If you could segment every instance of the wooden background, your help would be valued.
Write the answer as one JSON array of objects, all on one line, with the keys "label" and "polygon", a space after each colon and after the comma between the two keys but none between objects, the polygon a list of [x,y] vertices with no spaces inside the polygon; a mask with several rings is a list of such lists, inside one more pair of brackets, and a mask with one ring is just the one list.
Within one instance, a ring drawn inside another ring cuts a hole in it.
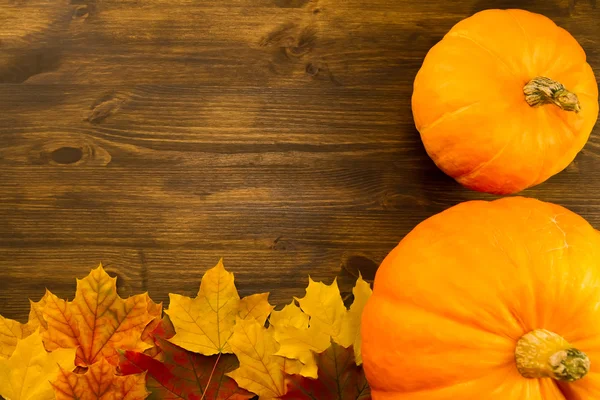
[{"label": "wooden background", "polygon": [[[348,291],[358,268],[371,279],[379,262],[418,222],[458,202],[487,196],[465,190],[438,171],[426,155],[413,124],[410,104],[412,81],[426,53],[456,22],[482,9],[517,7],[543,13],[571,32],[583,46],[593,67],[600,73],[600,10],[595,1],[383,0],[0,0],[0,315],[25,320],[30,298],[39,299],[47,287],[61,297],[73,298],[76,277],[83,277],[101,261],[118,278],[122,296],[147,291],[157,300],[165,301],[169,292],[195,295],[202,273],[223,257],[227,268],[234,272],[241,295],[270,290],[273,302],[282,304],[304,293],[308,275],[329,283],[337,275],[344,293]],[[600,131],[596,129],[585,149],[565,172],[522,194],[564,204],[600,228]]]}]

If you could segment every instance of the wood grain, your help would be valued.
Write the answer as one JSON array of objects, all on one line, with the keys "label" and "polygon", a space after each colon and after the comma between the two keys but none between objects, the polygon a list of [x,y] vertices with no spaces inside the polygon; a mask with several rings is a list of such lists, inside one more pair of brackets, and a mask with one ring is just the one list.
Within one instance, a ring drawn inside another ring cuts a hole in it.
[{"label": "wood grain", "polygon": [[[270,290],[273,303],[283,304],[302,294],[308,277],[329,282],[338,276],[343,292],[348,292],[358,271],[370,278],[385,255],[420,221],[461,201],[493,197],[467,191],[441,173],[426,156],[413,124],[410,103],[413,79],[427,51],[459,20],[485,8],[523,8],[545,14],[570,31],[583,46],[595,71],[600,70],[600,11],[595,1],[501,0],[440,1],[338,0],[211,0],[196,1],[134,0],[0,0],[0,305],[0,314],[11,318],[26,319],[29,298],[41,298],[46,286],[61,297],[73,298],[76,277],[83,277],[101,261],[118,280],[122,296],[147,291],[158,301],[167,301],[169,291],[193,296],[204,271],[223,257],[227,268],[234,272],[242,295]],[[523,195],[564,204],[600,228],[600,138],[596,128],[586,148],[565,171]]]}]

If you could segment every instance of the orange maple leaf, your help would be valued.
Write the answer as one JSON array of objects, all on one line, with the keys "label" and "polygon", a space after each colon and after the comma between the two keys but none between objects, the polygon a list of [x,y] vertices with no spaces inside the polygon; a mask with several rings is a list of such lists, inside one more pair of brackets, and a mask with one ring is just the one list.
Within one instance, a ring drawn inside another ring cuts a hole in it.
[{"label": "orange maple leaf", "polygon": [[123,376],[119,376],[115,375],[115,368],[104,359],[101,359],[98,363],[92,364],[84,374],[80,374],[66,370],[61,370],[57,378],[52,383],[57,400],[144,400],[150,393],[146,390],[145,383],[145,373]]},{"label": "orange maple leaf", "polygon": [[152,336],[152,332],[158,327],[162,320],[162,303],[156,303],[147,295],[147,303],[148,305],[147,310],[150,316],[154,319],[147,325],[142,333],[142,340],[152,346],[154,345],[154,341]]},{"label": "orange maple leaf", "polygon": [[43,317],[47,323],[47,328],[42,334],[46,348],[51,351],[60,348],[77,348],[76,365],[84,367],[95,363],[104,358],[111,364],[117,365],[119,361],[118,349],[142,351],[151,346],[142,340],[142,333],[155,316],[148,312],[149,299],[146,293],[123,299],[116,292],[116,278],[111,278],[100,265],[85,278],[77,281],[77,288],[74,300],[70,302],[60,299],[52,293],[48,294],[43,312]]}]

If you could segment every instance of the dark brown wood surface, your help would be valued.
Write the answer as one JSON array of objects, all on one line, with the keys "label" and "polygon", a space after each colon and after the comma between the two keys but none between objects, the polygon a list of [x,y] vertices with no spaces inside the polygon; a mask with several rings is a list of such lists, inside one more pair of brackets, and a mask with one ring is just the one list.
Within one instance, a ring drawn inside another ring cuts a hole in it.
[{"label": "dark brown wood surface", "polygon": [[[418,222],[456,203],[486,196],[464,189],[437,170],[424,151],[413,123],[410,105],[413,79],[428,49],[456,22],[484,8],[522,8],[545,14],[572,33],[583,46],[595,71],[600,72],[600,10],[595,1],[391,0],[0,0],[0,314],[10,318],[26,319],[29,298],[40,298],[46,286],[61,297],[73,297],[76,280],[101,262],[118,278],[122,296],[147,290],[155,300],[166,301],[170,291],[194,296],[203,272],[223,257],[227,268],[234,272],[241,295],[270,290],[273,302],[282,304],[304,293],[308,275],[329,282],[338,275],[342,289],[347,292],[358,268],[371,277],[379,262]],[[522,194],[569,206],[600,228],[600,129],[595,130],[586,148],[569,168],[542,185]]]}]

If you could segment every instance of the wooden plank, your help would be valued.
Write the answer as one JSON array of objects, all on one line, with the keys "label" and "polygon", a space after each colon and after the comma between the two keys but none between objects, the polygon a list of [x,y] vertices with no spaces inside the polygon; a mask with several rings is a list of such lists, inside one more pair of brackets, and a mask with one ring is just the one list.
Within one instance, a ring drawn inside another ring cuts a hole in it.
[{"label": "wooden plank", "polygon": [[[413,227],[423,219],[461,201],[487,197],[462,189],[434,169],[397,169],[380,167],[361,171],[340,169],[318,170],[288,167],[275,172],[270,167],[242,168],[217,168],[193,173],[186,169],[165,171],[138,168],[102,170],[90,168],[74,171],[60,170],[50,171],[42,167],[12,167],[3,185],[3,200],[0,209],[0,268],[6,289],[0,292],[3,315],[14,317],[26,316],[26,297],[37,297],[44,286],[52,287],[65,297],[71,294],[74,277],[83,275],[99,261],[115,267],[114,272],[125,279],[125,293],[148,290],[153,297],[166,302],[168,292],[195,293],[198,276],[223,256],[239,278],[242,292],[271,291],[275,302],[283,304],[301,291],[307,275],[330,281],[341,272],[340,264],[349,256],[367,254],[373,264],[378,264],[389,250]],[[523,194],[564,205],[586,217],[593,225],[600,226],[600,205],[597,180],[589,182],[586,178],[599,168],[598,157],[583,157],[550,182]],[[342,289],[348,291],[352,280],[347,277],[342,282]]]},{"label": "wooden plank", "polygon": [[[350,86],[373,87],[402,85],[411,80],[426,52],[453,24],[479,10],[491,7],[525,7],[549,16],[581,39],[586,50],[595,51],[590,44],[598,37],[600,10],[590,2],[533,2],[526,4],[516,1],[413,2],[380,0],[375,2],[331,0],[307,1],[237,1],[169,2],[154,0],[122,2],[118,0],[61,2],[34,2],[26,6],[20,3],[10,4],[0,16],[0,34],[5,48],[0,65],[0,82],[119,84],[123,83],[179,85],[243,85],[301,87],[315,85],[321,87]],[[20,22],[21,29],[11,31]]]},{"label": "wooden plank", "polygon": [[80,149],[80,160],[73,160],[72,168],[84,166],[137,166],[141,162],[155,166],[201,167],[257,165],[329,165],[333,154],[339,162],[348,164],[369,160],[409,162],[425,158],[415,130],[409,135],[398,134],[402,130],[409,131],[414,128],[407,100],[398,98],[393,92],[352,89],[295,91],[279,89],[239,88],[232,89],[139,87],[113,92],[109,87],[73,86],[26,86],[11,85],[0,88],[0,106],[7,112],[0,116],[0,132],[5,139],[0,151],[0,165],[55,165],[69,161],[57,159],[62,148]]},{"label": "wooden plank", "polygon": [[[235,274],[242,295],[271,290],[274,303],[283,304],[302,294],[308,275],[329,282],[337,276],[345,293],[353,280],[346,272],[364,268],[371,271],[406,233],[425,218],[462,201],[490,197],[466,190],[441,173],[426,156],[412,121],[410,101],[414,76],[429,48],[457,21],[486,7],[521,7],[548,15],[578,38],[597,72],[600,65],[600,10],[593,1],[467,1],[311,0],[214,0],[200,1],[128,0],[18,1],[0,0],[0,237],[0,315],[22,319],[27,316],[28,298],[38,299],[46,286],[62,297],[73,298],[74,281],[102,261],[119,280],[123,296],[148,290],[153,298],[166,302],[169,291],[193,295],[203,272],[221,257]],[[596,130],[585,149],[571,166],[548,182],[521,194],[566,205],[600,228],[600,183],[596,174],[600,165],[600,141]]]},{"label": "wooden plank", "polygon": [[[235,273],[236,285],[241,296],[262,292],[270,292],[271,302],[280,306],[290,302],[294,296],[302,297],[310,274],[313,279],[330,283],[336,275],[342,292],[349,293],[355,278],[343,271],[341,263],[354,257],[354,262],[362,256],[366,261],[367,268],[374,269],[381,260],[371,253],[351,248],[343,252],[333,249],[298,246],[285,238],[279,238],[276,242],[265,245],[262,249],[235,249],[225,252],[220,250],[188,248],[154,248],[136,249],[125,247],[85,245],[55,247],[39,246],[23,251],[18,249],[0,248],[0,266],[3,270],[3,285],[10,289],[10,293],[0,292],[1,315],[22,319],[26,317],[29,305],[28,298],[38,300],[47,288],[62,298],[72,299],[75,292],[75,278],[82,278],[101,262],[110,275],[116,276],[119,294],[123,297],[148,291],[154,300],[168,303],[168,293],[173,292],[193,297],[197,292],[202,274],[223,256],[226,268]],[[364,261],[355,268],[365,266]]]}]

